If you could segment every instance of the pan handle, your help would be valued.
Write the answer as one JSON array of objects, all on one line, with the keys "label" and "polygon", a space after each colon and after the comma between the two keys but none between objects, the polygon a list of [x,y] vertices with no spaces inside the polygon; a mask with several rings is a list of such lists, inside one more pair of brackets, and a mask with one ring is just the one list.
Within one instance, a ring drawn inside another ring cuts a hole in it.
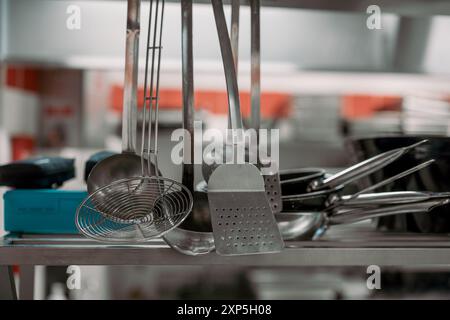
[{"label": "pan handle", "polygon": [[401,214],[408,213],[424,213],[429,212],[435,208],[446,204],[450,203],[449,197],[444,199],[433,199],[424,201],[419,203],[409,204],[403,204],[387,206],[383,206],[377,207],[373,209],[367,209],[361,208],[355,209],[342,213],[338,213],[334,215],[328,217],[328,224],[332,225],[341,224],[352,223],[368,219],[379,217]]},{"label": "pan handle", "polygon": [[352,196],[342,196],[341,201],[342,205],[338,206],[341,208],[342,206],[351,207],[357,206],[376,205],[382,205],[414,203],[431,199],[446,198],[450,198],[450,192],[432,192],[410,191],[398,191],[396,192],[384,192],[376,193],[362,194],[355,198],[352,198]]},{"label": "pan handle", "polygon": [[342,185],[345,185],[368,175],[382,168],[396,160],[406,153],[420,145],[427,142],[427,140],[423,140],[421,141],[406,147],[397,148],[378,155],[359,163],[327,178],[322,180],[320,179],[312,181],[308,188],[311,191],[329,188],[335,188]]}]

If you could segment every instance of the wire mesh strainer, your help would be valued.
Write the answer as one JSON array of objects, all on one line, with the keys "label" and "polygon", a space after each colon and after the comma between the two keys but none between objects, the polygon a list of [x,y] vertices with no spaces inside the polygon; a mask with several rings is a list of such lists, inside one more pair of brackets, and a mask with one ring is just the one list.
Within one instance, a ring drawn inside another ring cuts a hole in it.
[{"label": "wire mesh strainer", "polygon": [[[150,238],[164,234],[180,224],[185,219],[192,208],[192,196],[186,187],[175,181],[167,178],[154,176],[150,177],[141,177],[120,180],[102,188],[83,201],[77,212],[76,226],[86,236],[95,240],[116,242],[137,241],[145,241]],[[111,210],[105,213],[97,210],[95,204],[97,192],[105,193],[106,204],[101,206]],[[109,202],[114,204],[108,206]]]},{"label": "wire mesh strainer", "polygon": [[81,233],[90,238],[102,241],[123,242],[138,242],[162,235],[179,225],[191,211],[193,204],[192,194],[186,187],[176,181],[159,176],[157,153],[158,147],[159,74],[160,75],[161,46],[164,6],[165,0],[150,0],[149,25],[147,43],[144,87],[145,91],[144,103],[142,114],[142,132],[141,159],[142,175],[138,177],[132,177],[116,181],[93,192],[78,208],[76,224]]}]

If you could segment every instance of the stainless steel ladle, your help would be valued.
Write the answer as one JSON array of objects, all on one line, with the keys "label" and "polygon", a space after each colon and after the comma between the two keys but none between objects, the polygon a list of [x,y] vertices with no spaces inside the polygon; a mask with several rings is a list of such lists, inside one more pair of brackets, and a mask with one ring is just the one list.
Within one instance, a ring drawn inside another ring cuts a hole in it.
[{"label": "stainless steel ladle", "polygon": [[[138,177],[142,175],[142,169],[141,156],[136,154],[137,94],[138,66],[139,45],[140,23],[140,0],[128,0],[127,15],[127,25],[126,42],[125,67],[122,125],[122,153],[111,156],[102,160],[94,166],[89,175],[87,181],[87,189],[90,196],[97,190],[119,180],[134,177]],[[101,198],[101,193],[97,195],[98,203],[102,203]],[[155,173],[155,167],[151,163],[151,170]]]}]

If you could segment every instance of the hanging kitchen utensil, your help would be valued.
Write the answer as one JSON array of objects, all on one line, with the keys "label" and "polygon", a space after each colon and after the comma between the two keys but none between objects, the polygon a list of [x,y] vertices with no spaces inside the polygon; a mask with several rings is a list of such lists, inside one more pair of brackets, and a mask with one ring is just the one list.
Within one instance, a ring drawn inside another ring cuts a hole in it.
[{"label": "hanging kitchen utensil", "polygon": [[184,145],[183,151],[182,183],[190,190],[193,195],[194,201],[192,211],[186,219],[176,228],[164,235],[164,239],[172,248],[181,253],[192,256],[206,254],[215,249],[210,217],[207,195],[206,191],[194,189],[194,164],[193,166],[195,133],[194,128],[194,94],[193,61],[192,24],[192,0],[181,0],[182,32],[182,79],[183,107],[182,111],[183,121],[183,129],[190,134],[183,137]]},{"label": "hanging kitchen utensil", "polygon": [[[185,186],[173,180],[159,176],[158,164],[159,85],[162,31],[165,0],[151,0],[150,7],[146,59],[144,88],[145,92],[142,121],[143,126],[141,149],[141,176],[119,180],[97,190],[84,201],[77,210],[77,226],[84,235],[97,240],[115,242],[141,242],[166,233],[180,224],[187,216],[192,208],[192,194]],[[151,51],[150,83],[148,82],[149,70],[149,55]],[[100,206],[106,210],[95,210]],[[150,39],[153,35],[152,45]],[[149,109],[147,115],[147,104]]]},{"label": "hanging kitchen utensil", "polygon": [[[264,172],[263,177],[264,179],[266,194],[270,204],[273,213],[279,213],[282,209],[282,205],[280,179],[278,168],[278,164],[273,163],[265,164],[264,159],[260,159],[259,146],[260,140],[259,140],[261,101],[261,77],[260,64],[261,60],[260,47],[260,0],[250,0],[251,30],[251,113],[251,127],[256,131],[257,143],[257,153],[258,165]],[[271,166],[270,172],[267,172]]]},{"label": "hanging kitchen utensil", "polygon": [[[91,196],[95,191],[116,181],[132,177],[137,177],[141,175],[141,157],[136,152],[137,91],[138,65],[140,22],[140,0],[128,0],[127,13],[126,49],[125,56],[125,70],[122,121],[122,153],[105,158],[96,164],[92,169],[87,180],[87,186],[88,192]],[[108,208],[101,206],[107,202],[106,199],[99,199],[104,195],[99,191],[96,195],[96,204],[99,210],[106,211]]]},{"label": "hanging kitchen utensil", "polygon": [[[204,156],[204,161],[202,165],[202,176],[207,183],[212,173],[218,166],[216,159],[222,159],[222,163],[228,162],[227,156],[232,152],[233,145],[228,143],[229,136],[226,140],[222,150],[213,149],[209,152],[206,152]],[[231,0],[231,22],[230,35],[231,47],[235,68],[236,76],[238,73],[238,65],[239,37],[239,28],[240,6],[240,0]],[[231,132],[232,127],[230,114],[229,112],[227,117],[228,125],[228,129],[227,134]]]},{"label": "hanging kitchen utensil", "polygon": [[434,208],[445,205],[450,204],[450,200],[447,196],[446,198],[431,199],[416,203],[400,204],[375,207],[371,209],[362,209],[358,208],[351,210],[346,210],[342,213],[337,213],[331,216],[325,212],[294,212],[282,213],[276,216],[279,228],[284,240],[315,240],[323,236],[330,226],[341,224],[348,224],[364,220],[380,217],[409,213],[426,213],[432,211]]},{"label": "hanging kitchen utensil", "polygon": [[207,254],[211,252],[215,249],[214,237],[212,232],[208,232],[194,231],[179,227],[172,230],[164,235],[164,239],[169,246],[178,252],[186,255],[193,256],[202,255]]},{"label": "hanging kitchen utensil", "polygon": [[117,152],[109,151],[104,150],[106,151],[101,151],[97,152],[89,157],[89,159],[85,162],[84,179],[86,183],[87,183],[89,175],[91,172],[93,168],[97,164],[101,161],[105,159],[114,155],[117,155]]},{"label": "hanging kitchen utensil", "polygon": [[[301,168],[299,169],[294,169],[280,170],[280,183],[283,196],[294,195],[300,194],[305,192],[306,194],[307,187],[311,182],[317,179],[332,176],[326,173],[325,169],[313,168]],[[207,185],[206,181],[202,181],[197,185],[197,189],[207,192]]]},{"label": "hanging kitchen utensil", "polygon": [[[264,181],[257,167],[248,163],[242,164],[222,164],[213,171],[208,182],[208,196],[215,244],[217,253],[223,255],[232,255],[277,252],[283,249],[284,245],[273,214],[265,194]],[[229,108],[233,137],[233,157],[237,160],[237,150],[244,142],[242,128],[242,121],[239,102],[239,93],[232,51],[224,13],[222,0],[212,0],[214,14],[220,45],[227,88]]]},{"label": "hanging kitchen utensil", "polygon": [[233,60],[235,64],[236,75],[237,73],[238,75],[238,68],[239,46],[239,31],[240,9],[240,0],[232,0],[231,3],[231,23],[230,38],[233,56]]},{"label": "hanging kitchen utensil", "polygon": [[278,228],[264,191],[264,181],[258,169],[253,164],[229,164],[220,166],[212,173],[208,186],[208,196],[216,250],[219,254],[226,255],[277,252],[283,249],[283,245]]},{"label": "hanging kitchen utensil", "polygon": [[215,248],[214,238],[211,227],[211,222],[209,214],[209,208],[207,196],[206,192],[194,191],[194,207],[186,220],[176,228],[165,234],[163,237],[166,242],[170,247],[183,254],[193,256],[206,254],[212,252]]}]

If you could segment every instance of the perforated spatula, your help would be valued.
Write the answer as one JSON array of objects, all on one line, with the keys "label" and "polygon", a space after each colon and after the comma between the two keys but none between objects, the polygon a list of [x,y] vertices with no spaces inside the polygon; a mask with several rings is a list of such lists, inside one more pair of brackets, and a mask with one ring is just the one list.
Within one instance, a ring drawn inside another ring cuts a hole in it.
[{"label": "perforated spatula", "polygon": [[[265,192],[264,181],[259,170],[255,165],[247,163],[241,164],[232,164],[226,163],[217,167],[211,175],[208,184],[208,199],[217,254],[225,255],[235,255],[277,252],[282,250],[284,244]],[[240,143],[244,143],[242,132],[242,120],[240,111],[239,94],[235,66],[223,8],[222,0],[212,0],[212,3],[221,51],[227,87],[229,110],[233,135],[233,148],[236,153]]]},{"label": "perforated spatula", "polygon": [[217,253],[224,255],[233,255],[278,252],[283,250],[284,244],[275,219],[265,195],[264,181],[257,167],[251,164],[226,164],[218,167],[210,177],[208,188],[208,196],[215,243]]}]

